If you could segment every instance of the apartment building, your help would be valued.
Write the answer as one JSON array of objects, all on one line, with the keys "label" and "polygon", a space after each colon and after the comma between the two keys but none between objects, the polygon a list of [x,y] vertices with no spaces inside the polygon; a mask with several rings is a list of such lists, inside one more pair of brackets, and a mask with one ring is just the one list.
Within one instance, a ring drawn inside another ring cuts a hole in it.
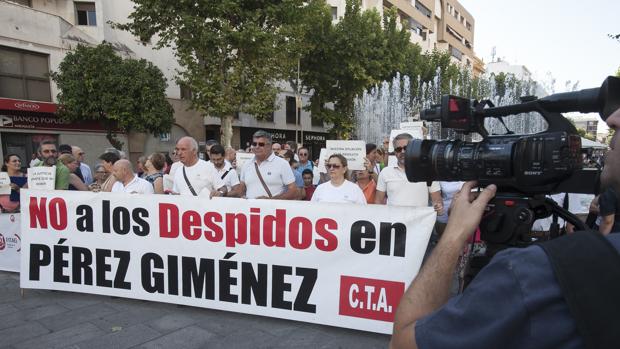
[{"label": "apartment building", "polygon": [[[449,52],[454,62],[463,66],[470,67],[475,76],[481,75],[484,71],[484,63],[476,55],[474,51],[474,38],[475,22],[473,17],[457,0],[362,0],[362,7],[367,10],[375,8],[382,16],[385,9],[396,8],[401,24],[409,28],[411,35],[411,41],[418,44],[426,52],[436,49]],[[332,19],[336,20],[344,14],[346,0],[327,0],[332,9]]]},{"label": "apartment building", "polygon": [[[179,68],[171,48],[156,50],[150,45],[145,46],[129,33],[112,28],[109,22],[125,23],[134,6],[130,0],[91,0],[83,1],[61,0],[0,0],[0,142],[2,146],[2,154],[17,152],[28,163],[40,142],[46,140],[79,145],[88,153],[87,162],[92,165],[101,151],[110,146],[105,136],[105,130],[98,123],[64,123],[55,114],[58,89],[47,73],[57,69],[64,56],[79,44],[96,45],[104,41],[110,43],[121,56],[147,59],[160,68],[168,82],[166,95],[175,112],[175,123],[170,133],[155,137],[151,135],[130,133],[119,135],[120,140],[125,143],[125,149],[134,160],[140,155],[155,152],[171,153],[177,139],[186,135],[194,136],[202,146],[207,139],[219,139],[220,123],[219,118],[204,116],[190,108],[187,91],[181,88],[175,81],[176,72]],[[257,129],[264,129],[273,133],[275,141],[297,140],[310,146],[317,157],[320,148],[324,147],[327,134],[323,125],[311,119],[309,113],[300,109],[298,120],[294,93],[286,83],[277,101],[277,109],[269,120],[259,121],[252,116],[241,113],[234,119],[232,146],[243,148]],[[307,103],[309,96],[301,95],[302,104]]]}]

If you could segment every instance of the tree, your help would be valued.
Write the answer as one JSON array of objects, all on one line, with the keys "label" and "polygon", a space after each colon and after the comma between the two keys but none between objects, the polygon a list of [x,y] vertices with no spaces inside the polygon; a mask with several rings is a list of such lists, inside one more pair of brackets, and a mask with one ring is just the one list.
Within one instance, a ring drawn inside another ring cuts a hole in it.
[{"label": "tree", "polygon": [[136,131],[156,134],[169,132],[174,120],[172,107],[166,99],[165,91],[167,84],[162,72],[150,62],[145,60],[123,59],[115,53],[111,45],[104,43],[94,47],[80,45],[73,51],[68,53],[60,64],[58,71],[51,73],[51,77],[61,90],[58,95],[59,115],[63,120],[70,121],[94,120],[102,122],[107,128],[107,138],[114,147],[120,149],[123,144],[115,136],[115,127],[124,132]]},{"label": "tree", "polygon": [[157,36],[156,48],[173,46],[180,67],[178,81],[192,90],[192,107],[204,114],[221,118],[221,143],[229,147],[232,136],[232,123],[234,115],[239,112],[245,112],[260,119],[271,114],[275,106],[275,98],[279,90],[275,83],[287,78],[292,66],[297,64],[296,57],[290,55],[296,32],[295,25],[303,18],[306,8],[302,0],[283,1],[279,0],[252,1],[244,0],[181,1],[151,0],[134,0],[134,12],[129,16],[130,22],[125,24],[117,24],[116,27],[127,30],[145,42]]},{"label": "tree", "polygon": [[385,79],[391,79],[399,70],[405,67],[409,37],[406,26],[397,30],[396,11],[387,11],[384,19],[374,10],[362,11],[360,0],[347,0],[344,15],[338,23],[333,24],[327,8],[321,14],[314,23],[308,36],[311,49],[301,58],[302,78],[303,86],[307,91],[312,92],[309,109],[313,117],[332,124],[332,132],[340,139],[347,139],[354,126],[354,99],[365,90]]}]

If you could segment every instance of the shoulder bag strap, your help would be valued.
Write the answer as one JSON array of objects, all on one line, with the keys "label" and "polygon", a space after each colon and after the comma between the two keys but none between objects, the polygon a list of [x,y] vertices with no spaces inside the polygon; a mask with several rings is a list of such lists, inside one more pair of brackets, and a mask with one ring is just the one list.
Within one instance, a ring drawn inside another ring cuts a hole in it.
[{"label": "shoulder bag strap", "polygon": [[191,184],[186,174],[185,166],[183,166],[183,175],[187,185],[189,189],[194,196],[197,196],[197,194],[195,190]]},{"label": "shoulder bag strap", "polygon": [[262,176],[257,163],[255,162],[254,161],[255,168],[257,175],[263,186],[263,187],[267,193],[269,198],[271,198],[273,197],[271,193]]},{"label": "shoulder bag strap", "polygon": [[224,179],[231,170],[230,168],[229,170],[228,170],[221,176],[221,180],[225,180]]},{"label": "shoulder bag strap", "polygon": [[577,330],[582,337],[586,348],[617,348],[620,341],[620,299],[620,255],[614,246],[600,233],[593,231],[585,231],[572,234],[540,244],[547,255],[570,312],[576,323]]}]

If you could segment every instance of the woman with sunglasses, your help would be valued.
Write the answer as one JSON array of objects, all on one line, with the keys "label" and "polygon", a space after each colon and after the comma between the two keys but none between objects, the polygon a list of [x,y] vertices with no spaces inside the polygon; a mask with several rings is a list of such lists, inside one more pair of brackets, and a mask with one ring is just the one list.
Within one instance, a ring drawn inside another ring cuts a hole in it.
[{"label": "woman with sunglasses", "polygon": [[359,186],[347,180],[348,174],[347,159],[340,154],[332,154],[328,160],[326,166],[330,176],[330,181],[323,183],[317,187],[312,197],[311,201],[318,202],[345,203],[367,204],[364,194]]}]

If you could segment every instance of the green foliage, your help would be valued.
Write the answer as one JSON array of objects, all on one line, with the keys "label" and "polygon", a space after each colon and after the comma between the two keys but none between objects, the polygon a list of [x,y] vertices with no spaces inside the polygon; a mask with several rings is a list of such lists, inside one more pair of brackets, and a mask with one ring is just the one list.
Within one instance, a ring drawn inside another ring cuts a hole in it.
[{"label": "green foliage", "polygon": [[96,120],[101,122],[108,128],[108,139],[112,145],[120,149],[123,144],[114,137],[113,132],[115,126],[125,132],[133,131],[157,134],[169,131],[173,123],[173,110],[165,96],[166,81],[161,71],[151,63],[145,60],[123,59],[116,55],[111,45],[104,43],[95,47],[79,46],[73,51],[68,53],[60,64],[58,72],[52,72],[51,76],[59,88],[58,101],[60,105],[59,114],[62,119],[69,121]]},{"label": "green foliage", "polygon": [[399,71],[405,69],[407,60],[411,55],[408,28],[397,29],[396,11],[387,11],[383,20],[377,11],[362,11],[360,0],[347,0],[345,14],[338,23],[333,24],[327,6],[322,12],[318,12],[306,37],[310,44],[310,49],[301,57],[302,81],[305,89],[312,92],[309,109],[314,117],[334,125],[332,131],[340,138],[348,138],[354,123],[353,115],[355,98],[367,89],[383,80],[390,79]]},{"label": "green foliage", "polygon": [[196,1],[134,0],[134,11],[129,17],[130,23],[117,25],[121,29],[128,30],[145,42],[157,35],[156,48],[173,46],[181,69],[178,80],[192,90],[192,106],[205,114],[222,118],[223,144],[229,145],[233,130],[230,121],[235,113],[243,112],[262,118],[272,113],[278,88],[277,81],[288,78],[288,74],[298,61],[291,53],[302,49],[303,45],[296,38],[302,29],[294,27],[303,21],[306,11],[303,0],[271,0],[259,1],[237,0],[200,0]]}]

